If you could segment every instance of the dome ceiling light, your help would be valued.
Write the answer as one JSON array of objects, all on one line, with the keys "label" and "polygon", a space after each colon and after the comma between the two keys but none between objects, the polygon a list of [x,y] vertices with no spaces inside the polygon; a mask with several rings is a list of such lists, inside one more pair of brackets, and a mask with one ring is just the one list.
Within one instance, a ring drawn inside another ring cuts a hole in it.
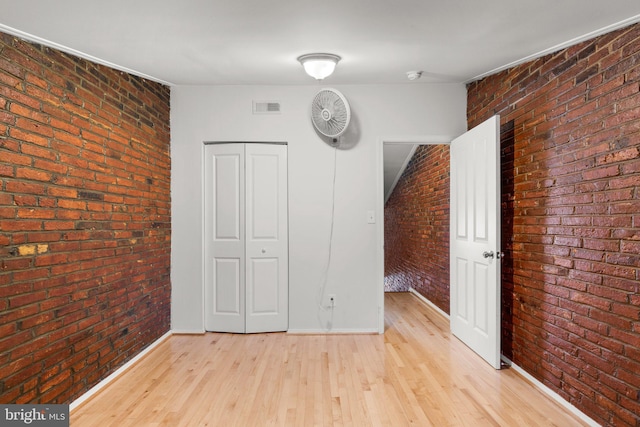
[{"label": "dome ceiling light", "polygon": [[303,55],[297,58],[304,68],[306,73],[317,80],[321,80],[331,75],[333,72],[337,64],[341,59],[341,57],[337,55],[326,53],[313,53]]}]

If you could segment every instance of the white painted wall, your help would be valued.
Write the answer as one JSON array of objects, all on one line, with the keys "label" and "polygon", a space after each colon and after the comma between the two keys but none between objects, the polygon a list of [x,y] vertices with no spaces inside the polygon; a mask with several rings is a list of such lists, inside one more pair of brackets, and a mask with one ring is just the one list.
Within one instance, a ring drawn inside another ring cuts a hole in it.
[{"label": "white painted wall", "polygon": [[[327,85],[291,86],[255,86],[173,87],[171,95],[172,217],[172,329],[177,332],[203,332],[203,282],[202,238],[203,222],[202,160],[203,141],[287,141],[289,149],[289,281],[289,331],[376,332],[379,328],[381,282],[378,277],[383,259],[378,248],[382,227],[367,223],[366,212],[373,210],[378,213],[382,192],[382,171],[379,161],[382,141],[426,135],[458,135],[466,131],[466,91],[463,85],[404,84],[400,85],[361,85],[335,86],[349,100],[352,111],[352,123],[337,154],[336,215],[332,259],[325,292],[337,295],[334,312],[320,310],[318,296],[327,259],[331,212],[331,195],[334,152],[316,133],[309,119],[309,105],[316,92]],[[252,100],[281,101],[282,113],[278,115],[252,115]]]}]

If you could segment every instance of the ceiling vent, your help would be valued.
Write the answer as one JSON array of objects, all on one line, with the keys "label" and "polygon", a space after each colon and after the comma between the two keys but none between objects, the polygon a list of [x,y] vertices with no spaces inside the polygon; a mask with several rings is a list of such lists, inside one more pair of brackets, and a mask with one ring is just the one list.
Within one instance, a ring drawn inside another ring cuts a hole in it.
[{"label": "ceiling vent", "polygon": [[281,110],[281,105],[279,101],[253,101],[253,114],[280,114]]}]

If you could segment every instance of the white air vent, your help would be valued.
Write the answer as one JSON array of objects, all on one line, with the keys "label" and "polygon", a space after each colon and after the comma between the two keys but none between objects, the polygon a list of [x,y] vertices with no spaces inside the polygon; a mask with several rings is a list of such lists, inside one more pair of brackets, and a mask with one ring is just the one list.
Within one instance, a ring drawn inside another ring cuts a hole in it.
[{"label": "white air vent", "polygon": [[253,114],[280,114],[281,110],[281,105],[279,101],[253,101]]}]

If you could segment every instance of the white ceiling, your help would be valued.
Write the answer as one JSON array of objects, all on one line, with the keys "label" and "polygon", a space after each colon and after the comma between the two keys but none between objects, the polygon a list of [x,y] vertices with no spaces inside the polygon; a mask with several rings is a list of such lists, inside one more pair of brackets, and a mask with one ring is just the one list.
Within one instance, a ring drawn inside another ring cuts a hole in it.
[{"label": "white ceiling", "polygon": [[172,85],[280,84],[310,84],[296,60],[299,55],[318,51],[334,53],[343,57],[335,74],[326,80],[330,84],[407,83],[406,71],[422,69],[425,73],[420,82],[466,82],[524,59],[615,27],[640,21],[640,1],[636,0],[483,0],[163,0],[0,0],[0,30],[46,44],[141,76]]}]

